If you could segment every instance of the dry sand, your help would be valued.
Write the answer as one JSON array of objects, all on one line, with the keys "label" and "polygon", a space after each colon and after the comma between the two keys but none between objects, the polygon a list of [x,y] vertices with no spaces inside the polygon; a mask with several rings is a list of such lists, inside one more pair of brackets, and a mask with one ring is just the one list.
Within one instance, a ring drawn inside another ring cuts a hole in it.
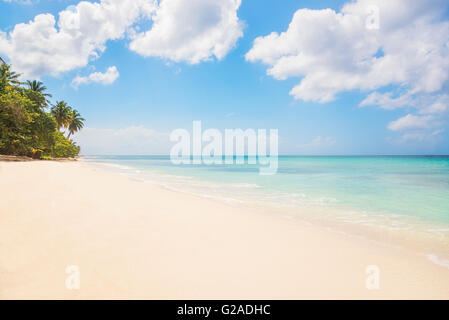
[{"label": "dry sand", "polygon": [[[424,257],[407,251],[336,233],[314,226],[249,209],[237,208],[213,201],[167,190],[114,173],[102,171],[82,162],[0,162],[0,299],[49,299],[102,299],[106,298],[185,299],[306,299],[318,298],[355,299],[376,298],[449,298],[449,269],[431,263]],[[380,272],[380,290],[368,290],[365,285],[367,276],[365,272],[368,265],[378,265]],[[75,264],[80,270],[80,290],[66,289],[66,267]]]}]

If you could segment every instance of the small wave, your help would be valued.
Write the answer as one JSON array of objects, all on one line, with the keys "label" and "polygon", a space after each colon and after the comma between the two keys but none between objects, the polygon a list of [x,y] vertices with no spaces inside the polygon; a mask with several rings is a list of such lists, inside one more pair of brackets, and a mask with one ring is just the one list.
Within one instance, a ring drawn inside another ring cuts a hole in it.
[{"label": "small wave", "polygon": [[427,257],[430,261],[438,265],[445,267],[449,269],[449,260],[441,259],[435,254],[428,254]]},{"label": "small wave", "polygon": [[237,183],[235,184],[231,184],[227,185],[230,187],[241,188],[260,188],[260,186],[256,184],[246,183]]},{"label": "small wave", "polygon": [[207,193],[197,192],[188,191],[184,188],[177,188],[172,185],[165,184],[161,184],[162,187],[168,190],[196,196],[204,198],[216,200],[223,201],[227,203],[242,203],[244,202],[240,200],[235,198],[219,196],[212,195]]},{"label": "small wave", "polygon": [[134,169],[128,166],[116,164],[110,163],[94,162],[92,162],[96,165],[98,165],[106,167],[121,169],[127,170]]}]

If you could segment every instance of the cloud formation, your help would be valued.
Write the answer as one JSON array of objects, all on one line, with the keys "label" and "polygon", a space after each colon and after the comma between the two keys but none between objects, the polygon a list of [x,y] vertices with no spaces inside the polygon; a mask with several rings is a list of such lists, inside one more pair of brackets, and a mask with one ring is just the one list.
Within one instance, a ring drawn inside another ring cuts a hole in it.
[{"label": "cloud formation", "polygon": [[448,2],[443,0],[410,1],[404,0],[360,0],[346,3],[339,12],[330,9],[320,10],[301,9],[296,12],[287,30],[281,33],[273,32],[266,36],[256,38],[251,49],[246,55],[246,60],[252,62],[260,61],[268,66],[267,74],[279,80],[295,77],[300,78],[299,82],[289,93],[296,99],[325,103],[336,99],[337,94],[345,91],[358,90],[369,94],[360,106],[375,105],[385,109],[394,109],[408,107],[420,109],[423,113],[442,112],[448,109],[436,101],[445,99],[449,76],[449,22],[442,19],[444,8],[448,8]]},{"label": "cloud formation", "polygon": [[168,59],[176,62],[183,61],[194,64],[214,58],[220,60],[234,47],[237,41],[243,34],[243,25],[236,14],[242,0],[188,0],[163,0],[159,5],[153,18],[153,26],[145,32],[138,32],[130,44],[130,49],[144,56],[153,56]]},{"label": "cloud formation", "polygon": [[[372,90],[391,84],[408,86],[412,92],[434,92],[440,90],[449,77],[449,49],[446,45],[449,41],[449,22],[439,20],[442,6],[448,6],[443,0],[420,1],[392,0],[360,0],[345,5],[339,13],[331,9],[319,10],[300,9],[295,13],[287,31],[280,33],[274,32],[266,36],[255,39],[253,46],[245,57],[250,62],[261,61],[269,66],[267,73],[275,78],[280,80],[292,77],[302,77],[300,83],[291,90],[291,94],[298,99],[322,102],[332,101],[337,93],[348,90]],[[369,16],[366,10],[374,4],[378,6],[380,23],[378,30],[367,28],[367,20]]]},{"label": "cloud formation", "polygon": [[[7,56],[14,68],[28,77],[39,77],[43,75],[56,76],[64,72],[83,67],[100,56],[106,48],[107,41],[121,39],[126,36],[130,41],[130,49],[144,56],[155,56],[179,62],[197,63],[215,58],[221,59],[231,50],[242,35],[242,25],[237,16],[237,10],[240,5],[240,0],[193,0],[189,1],[175,0],[100,0],[100,2],[91,2],[83,1],[60,12],[57,20],[52,14],[39,14],[31,22],[16,24],[10,33],[0,32],[0,54]],[[148,31],[140,31],[139,24],[146,21],[153,22]]]},{"label": "cloud formation", "polygon": [[113,67],[109,67],[105,73],[97,72],[92,73],[87,76],[84,77],[80,76],[76,76],[73,80],[71,84],[74,88],[78,88],[80,84],[99,83],[105,85],[109,85],[115,82],[115,80],[119,78],[119,73],[116,67],[112,66]]},{"label": "cloud formation", "polygon": [[389,129],[393,131],[403,131],[413,129],[425,129],[433,126],[432,122],[435,118],[431,116],[417,116],[410,114],[405,115],[407,116],[402,117],[395,121],[391,122],[388,126]]},{"label": "cloud formation", "polygon": [[329,137],[317,136],[309,142],[305,144],[301,145],[300,145],[297,147],[304,148],[315,148],[326,147],[334,145],[336,142],[334,138],[333,137]]},{"label": "cloud formation", "polygon": [[9,34],[0,32],[0,53],[5,54],[9,59],[14,68],[28,77],[34,76],[49,75],[55,76],[63,72],[86,66],[90,59],[98,58],[105,49],[107,40],[115,40],[124,37],[125,31],[141,17],[148,17],[154,9],[153,1],[143,0],[102,0],[97,3],[83,1],[60,12],[58,22],[52,14],[39,14],[30,22],[17,24]]}]

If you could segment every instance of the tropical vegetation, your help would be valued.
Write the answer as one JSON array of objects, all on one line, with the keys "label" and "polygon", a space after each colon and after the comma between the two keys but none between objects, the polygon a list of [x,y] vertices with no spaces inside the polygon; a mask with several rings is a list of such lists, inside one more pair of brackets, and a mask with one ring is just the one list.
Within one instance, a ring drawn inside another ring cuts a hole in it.
[{"label": "tropical vegetation", "polygon": [[40,159],[63,158],[76,157],[81,150],[71,138],[77,132],[83,128],[85,120],[78,111],[72,108],[65,101],[59,101],[52,105],[49,99],[53,96],[47,92],[47,87],[41,82],[36,80],[24,82],[20,81],[20,75],[11,70],[11,66],[0,61],[0,154],[8,155],[27,156]]}]

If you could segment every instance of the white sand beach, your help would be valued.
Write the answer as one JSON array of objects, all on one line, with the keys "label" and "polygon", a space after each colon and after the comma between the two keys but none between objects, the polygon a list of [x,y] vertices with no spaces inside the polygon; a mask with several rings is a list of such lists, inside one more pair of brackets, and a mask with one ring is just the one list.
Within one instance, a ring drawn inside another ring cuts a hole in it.
[{"label": "white sand beach", "polygon": [[[323,228],[249,209],[240,208],[142,183],[116,173],[103,171],[83,162],[32,161],[28,162],[0,162],[0,299],[272,299],[378,299],[382,298],[403,299],[449,299],[449,269],[432,263],[424,257],[408,251],[329,231]],[[372,291],[366,288],[366,267],[375,264],[380,270],[380,288]],[[66,267],[76,265],[80,272],[80,290],[66,289]]]}]

